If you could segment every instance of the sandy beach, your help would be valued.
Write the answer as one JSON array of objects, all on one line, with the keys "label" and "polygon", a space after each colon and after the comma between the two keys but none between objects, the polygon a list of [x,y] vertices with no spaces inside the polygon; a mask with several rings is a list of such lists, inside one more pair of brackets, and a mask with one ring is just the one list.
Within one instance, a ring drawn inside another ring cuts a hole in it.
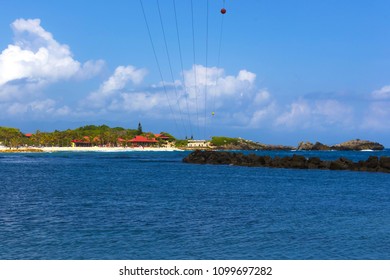
[{"label": "sandy beach", "polygon": [[127,148],[121,147],[41,147],[39,148],[31,148],[9,149],[1,149],[0,147],[0,152],[34,152],[34,150],[41,152],[123,152],[152,151],[161,152],[180,151],[184,151],[178,148],[170,147],[171,148],[161,147],[125,147]]},{"label": "sandy beach", "polygon": [[62,151],[71,152],[120,152],[141,151],[159,151],[157,152],[166,151],[183,151],[181,150],[176,148],[148,147],[115,147],[45,147],[43,148],[39,148],[41,149],[45,152],[64,152]]}]

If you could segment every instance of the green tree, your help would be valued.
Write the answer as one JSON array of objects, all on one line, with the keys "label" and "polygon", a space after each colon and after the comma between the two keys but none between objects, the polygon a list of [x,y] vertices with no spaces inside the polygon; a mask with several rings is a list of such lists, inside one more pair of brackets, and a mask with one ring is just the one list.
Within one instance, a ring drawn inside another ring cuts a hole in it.
[{"label": "green tree", "polygon": [[140,122],[139,122],[138,126],[137,135],[142,135],[143,133],[142,126]]},{"label": "green tree", "polygon": [[237,138],[232,138],[221,136],[214,136],[211,141],[212,145],[217,146],[221,146],[229,144],[237,144],[239,143],[239,139]]},{"label": "green tree", "polygon": [[2,142],[4,146],[11,147],[9,148],[16,147],[17,147],[22,144],[22,141],[23,135],[20,131],[19,129],[6,127],[0,127],[0,142]]}]

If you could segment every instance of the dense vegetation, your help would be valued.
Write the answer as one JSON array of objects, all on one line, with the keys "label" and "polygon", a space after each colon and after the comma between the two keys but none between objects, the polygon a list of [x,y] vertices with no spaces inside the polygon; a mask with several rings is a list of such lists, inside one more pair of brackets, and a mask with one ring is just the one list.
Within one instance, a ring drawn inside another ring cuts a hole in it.
[{"label": "dense vegetation", "polygon": [[183,148],[187,147],[188,141],[189,140],[176,140],[175,142],[175,146],[178,148]]},{"label": "dense vegetation", "polygon": [[228,144],[236,145],[240,143],[240,139],[238,138],[232,138],[220,136],[213,136],[211,142],[212,145],[217,147],[221,146],[230,145]]},{"label": "dense vegetation", "polygon": [[0,145],[3,145],[9,147],[16,147],[22,144],[24,140],[26,140],[23,134],[19,129],[15,128],[4,127],[0,127]]},{"label": "dense vegetation", "polygon": [[[0,127],[0,145],[8,147],[35,146],[33,147],[52,146],[66,147],[71,146],[73,140],[88,142],[93,146],[115,146],[126,145],[126,141],[132,139],[137,135],[142,135],[149,138],[154,138],[154,134],[150,133],[143,133],[140,123],[138,129],[127,129],[120,127],[116,127],[112,128],[106,125],[97,126],[93,125],[89,125],[77,128],[78,129],[68,129],[64,131],[45,132],[37,131],[28,137],[16,128]],[[173,141],[176,139],[173,136],[165,132],[160,133],[169,137],[168,141]],[[163,140],[159,140],[161,145]],[[123,139],[124,141],[119,141],[119,139]]]}]

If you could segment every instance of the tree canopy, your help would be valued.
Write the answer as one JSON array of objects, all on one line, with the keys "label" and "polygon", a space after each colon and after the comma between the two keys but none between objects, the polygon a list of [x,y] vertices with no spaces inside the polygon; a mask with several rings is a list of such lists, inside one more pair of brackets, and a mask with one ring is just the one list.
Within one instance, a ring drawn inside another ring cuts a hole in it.
[{"label": "tree canopy", "polygon": [[[128,140],[132,139],[137,135],[143,135],[149,138],[155,137],[153,133],[147,132],[149,133],[140,132],[140,127],[137,129],[127,129],[120,127],[114,127],[112,128],[106,125],[102,125],[98,126],[94,125],[88,125],[73,129],[69,129],[62,131],[55,130],[54,132],[42,132],[38,130],[34,133],[27,135],[23,134],[18,128],[0,127],[0,144],[8,147],[31,146],[39,147],[42,146],[57,146],[62,147],[71,146],[73,140],[84,141],[96,146],[103,146],[107,145],[112,146],[120,146]],[[168,137],[167,141],[175,141],[174,137],[168,133],[160,133]]]}]

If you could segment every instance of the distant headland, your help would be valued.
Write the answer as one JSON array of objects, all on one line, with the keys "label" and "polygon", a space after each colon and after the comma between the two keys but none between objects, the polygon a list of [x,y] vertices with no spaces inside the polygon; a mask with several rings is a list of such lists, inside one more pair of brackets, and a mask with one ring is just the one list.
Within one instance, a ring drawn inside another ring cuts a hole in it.
[{"label": "distant headland", "polygon": [[291,146],[268,144],[264,144],[241,138],[234,138],[222,136],[214,136],[209,140],[180,139],[176,138],[169,133],[165,132],[155,133],[143,131],[140,122],[137,129],[127,129],[120,127],[111,127],[104,125],[99,126],[89,125],[73,129],[69,129],[62,131],[55,130],[54,132],[42,132],[38,130],[34,133],[22,133],[18,128],[0,127],[0,152],[30,152],[64,150],[68,151],[77,150],[92,150],[107,149],[116,150],[121,148],[130,149],[155,150],[223,150],[330,150],[383,150],[384,146],[380,143],[358,139],[349,141],[334,145],[328,145],[318,142],[314,143],[308,142],[300,142],[296,147]]},{"label": "distant headland", "polygon": [[359,139],[347,141],[339,144],[329,146],[318,142],[314,143],[308,142],[300,142],[297,147],[292,146],[268,144],[264,144],[240,138],[217,137],[213,137],[211,141],[210,149],[213,150],[308,150],[320,150],[327,151],[336,150],[340,151],[353,150],[357,151],[366,150],[383,150],[384,146],[379,143],[366,140],[361,140]]}]

